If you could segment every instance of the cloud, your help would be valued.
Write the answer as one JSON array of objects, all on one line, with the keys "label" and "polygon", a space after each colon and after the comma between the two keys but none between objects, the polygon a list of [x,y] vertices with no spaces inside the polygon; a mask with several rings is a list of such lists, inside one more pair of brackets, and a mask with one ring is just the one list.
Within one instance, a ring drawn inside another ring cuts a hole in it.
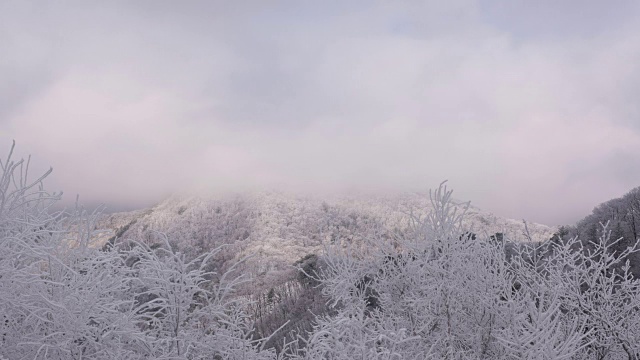
[{"label": "cloud", "polygon": [[511,33],[528,40],[542,40],[550,42],[561,40],[597,37],[617,31],[622,26],[632,23],[637,19],[640,8],[638,2],[631,0],[618,1],[615,6],[596,0],[587,0],[578,2],[564,1],[542,0],[534,2],[523,0],[483,0],[479,2],[482,11],[481,15],[484,21],[496,27],[505,29]]},{"label": "cloud", "polygon": [[[453,2],[356,2],[345,4],[282,2],[269,6],[257,1],[233,6],[223,2],[164,3],[120,2],[35,7],[21,1],[0,5],[0,44],[10,52],[0,62],[0,142],[16,138],[19,146],[55,168],[52,185],[91,202],[103,201],[115,207],[133,207],[157,201],[171,192],[188,189],[216,189],[279,188],[312,191],[356,189],[381,190],[424,190],[448,178],[460,197],[501,215],[555,224],[577,220],[598,203],[638,185],[632,172],[623,170],[640,148],[637,94],[640,83],[640,42],[636,7],[628,5],[624,13],[613,10],[593,27],[589,25],[599,5],[589,3],[579,17],[570,9],[548,4],[545,11],[531,12],[526,4],[501,4],[461,0]],[[550,10],[559,10],[559,16],[547,19]],[[509,19],[526,16],[524,24]]]}]

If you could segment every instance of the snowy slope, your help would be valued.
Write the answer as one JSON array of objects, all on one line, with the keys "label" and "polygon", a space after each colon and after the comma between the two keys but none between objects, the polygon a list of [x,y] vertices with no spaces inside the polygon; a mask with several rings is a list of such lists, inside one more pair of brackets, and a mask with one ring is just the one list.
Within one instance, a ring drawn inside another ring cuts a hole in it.
[{"label": "snowy slope", "polygon": [[[160,232],[164,234],[185,253],[194,254],[222,245],[226,245],[219,258],[219,265],[223,268],[246,256],[251,256],[240,269],[254,276],[254,286],[267,288],[292,276],[291,264],[308,254],[320,252],[324,244],[340,242],[356,242],[365,238],[381,236],[406,227],[407,214],[412,211],[416,214],[425,214],[430,208],[428,194],[411,194],[380,196],[361,195],[321,197],[292,195],[275,192],[258,193],[209,197],[172,197],[149,209],[104,215],[99,225],[107,230],[106,239],[117,235],[119,239],[134,239],[151,243],[160,241]],[[524,225],[522,221],[501,218],[471,206],[467,214],[465,225],[479,236],[488,236],[503,232],[510,239],[523,242]],[[534,241],[542,241],[550,238],[555,229],[544,225],[531,223],[527,225]]]}]

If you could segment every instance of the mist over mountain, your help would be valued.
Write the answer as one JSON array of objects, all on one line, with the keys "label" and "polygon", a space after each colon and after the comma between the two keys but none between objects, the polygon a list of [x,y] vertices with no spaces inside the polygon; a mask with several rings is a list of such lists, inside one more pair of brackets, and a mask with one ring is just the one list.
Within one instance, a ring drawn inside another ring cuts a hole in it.
[{"label": "mist over mountain", "polygon": [[[401,242],[411,231],[411,218],[423,218],[434,209],[428,193],[366,194],[342,195],[304,195],[272,191],[203,196],[173,196],[152,207],[140,210],[102,215],[96,227],[104,230],[100,235],[102,243],[125,243],[129,240],[138,240],[153,246],[162,242],[165,236],[173,248],[192,258],[222,246],[214,260],[216,268],[223,272],[234,265],[236,273],[247,277],[249,281],[239,288],[238,294],[250,299],[257,337],[269,335],[286,323],[285,334],[304,333],[312,330],[315,315],[329,314],[332,310],[320,289],[309,285],[314,281],[301,277],[300,266],[310,272],[318,270],[327,247],[358,248],[360,244]],[[496,237],[515,243],[529,241],[542,242],[551,238],[558,229],[544,225],[502,218],[456,199],[452,204],[456,212],[465,212],[464,228],[482,238]],[[282,339],[278,335],[269,344],[277,347]]]},{"label": "mist over mountain", "polygon": [[[150,208],[133,211],[103,215],[98,226],[104,229],[103,240],[120,241],[128,239],[142,239],[150,243],[159,241],[160,233],[167,236],[180,250],[193,256],[221,245],[225,246],[221,254],[220,262],[229,264],[250,255],[243,269],[257,279],[252,285],[266,291],[274,282],[279,283],[290,276],[291,267],[294,262],[310,254],[319,254],[324,246],[340,243],[357,243],[367,239],[390,239],[408,230],[410,215],[425,216],[432,208],[428,193],[409,193],[390,195],[359,194],[350,196],[346,195],[305,196],[279,192],[250,192],[245,193],[209,196],[173,196]],[[505,219],[470,205],[464,220],[465,227],[479,236],[486,237],[499,233],[516,242],[527,241],[525,223],[521,220]],[[532,241],[544,241],[549,239],[558,229],[541,224],[526,223]],[[465,202],[456,201],[458,211],[463,211]]]},{"label": "mist over mountain", "polygon": [[44,2],[0,0],[0,152],[0,198],[0,359],[181,360],[382,360],[431,359],[640,360],[640,187],[640,111],[640,1],[515,1],[511,0],[401,1],[84,1]]},{"label": "mist over mountain", "polygon": [[[222,271],[236,265],[235,271],[250,280],[239,288],[237,295],[250,300],[249,310],[254,320],[256,338],[268,336],[283,326],[280,334],[269,341],[267,346],[282,350],[281,341],[294,341],[293,334],[304,334],[312,331],[318,315],[334,316],[336,310],[328,305],[326,298],[313,280],[301,274],[300,269],[320,272],[327,247],[358,248],[358,244],[380,244],[397,241],[401,243],[403,236],[410,233],[411,219],[423,218],[435,209],[428,193],[329,195],[313,196],[271,191],[273,192],[250,192],[210,196],[173,196],[151,207],[134,211],[102,215],[97,225],[105,231],[101,234],[102,243],[122,243],[132,238],[151,245],[160,243],[162,237],[166,237],[173,248],[193,258],[212,249],[222,246],[213,263]],[[540,244],[534,246],[543,258],[548,256],[548,246],[561,237],[565,243],[572,237],[580,236],[582,245],[593,250],[592,245],[602,233],[601,223],[613,222],[607,229],[613,229],[614,238],[621,234],[633,240],[634,221],[638,207],[638,187],[619,199],[614,199],[596,207],[593,214],[586,217],[575,226],[550,227],[545,225],[500,217],[458,200],[452,200],[453,212],[465,213],[461,226],[481,239],[504,240],[510,254],[517,254],[519,244]],[[637,272],[639,259],[634,254],[625,257],[632,261],[632,272]],[[633,241],[627,240],[615,245],[619,252],[632,245]]]},{"label": "mist over mountain", "polygon": [[444,183],[428,194],[423,193],[302,196],[279,192],[231,193],[213,196],[173,196],[150,208],[111,214],[88,213],[79,208],[63,213],[53,211],[61,196],[45,192],[42,180],[28,182],[23,160],[13,161],[9,154],[0,181],[0,355],[12,358],[27,351],[34,358],[136,358],[298,360],[369,358],[441,358],[447,354],[472,354],[471,358],[634,359],[639,354],[640,300],[640,248],[636,239],[640,188],[600,205],[575,227],[554,227],[502,218],[456,199]]}]

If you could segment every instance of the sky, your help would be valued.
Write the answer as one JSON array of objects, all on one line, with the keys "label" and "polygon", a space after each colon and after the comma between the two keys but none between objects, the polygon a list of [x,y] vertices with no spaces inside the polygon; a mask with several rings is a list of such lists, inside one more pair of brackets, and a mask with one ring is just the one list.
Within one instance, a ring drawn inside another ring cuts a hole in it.
[{"label": "sky", "polygon": [[395,1],[59,1],[53,2],[0,0],[0,154],[5,157],[14,139],[18,157],[32,156],[34,172],[54,167],[46,188],[65,191],[65,201],[73,201],[78,193],[84,204],[105,203],[110,210],[141,208],[160,201],[171,193],[190,191],[237,191],[270,189],[309,192],[374,192],[425,191],[448,179],[455,196],[496,215],[553,225],[573,223],[589,213],[596,205],[640,185],[640,2],[633,0],[600,1],[510,0]]}]

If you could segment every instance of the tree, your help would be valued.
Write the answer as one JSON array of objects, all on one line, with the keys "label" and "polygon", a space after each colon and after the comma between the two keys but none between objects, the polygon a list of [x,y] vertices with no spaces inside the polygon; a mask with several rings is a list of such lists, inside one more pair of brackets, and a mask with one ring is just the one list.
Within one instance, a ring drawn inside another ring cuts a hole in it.
[{"label": "tree", "polygon": [[69,359],[276,359],[275,353],[260,348],[260,342],[250,340],[251,328],[242,303],[233,293],[236,285],[242,280],[225,271],[215,278],[209,262],[215,252],[203,254],[190,262],[172,248],[167,238],[155,251],[139,242],[111,242],[105,246],[97,242],[96,227],[97,212],[89,213],[77,207],[71,212],[52,212],[51,208],[60,198],[60,194],[51,194],[45,191],[43,182],[52,170],[31,182],[28,177],[28,161],[12,159],[15,143],[6,160],[0,163],[2,170],[0,178],[0,358]]},{"label": "tree", "polygon": [[[352,248],[328,246],[323,257],[327,267],[317,278],[337,315],[321,317],[305,344],[293,357],[299,359],[346,358],[392,359],[597,359],[616,354],[636,360],[640,322],[636,313],[640,303],[640,290],[624,259],[638,250],[635,246],[612,252],[617,245],[606,225],[601,226],[601,231],[588,248],[577,237],[540,243],[510,244],[508,239],[486,239],[461,236],[469,231],[462,226],[465,208],[453,205],[450,191],[442,184],[431,196],[433,211],[425,217],[411,219],[412,228],[405,235],[388,242],[372,238],[365,252]],[[379,307],[370,307],[370,294],[375,294]]]},{"label": "tree", "polygon": [[[147,344],[154,359],[268,359],[276,357],[273,353],[268,351],[261,352],[256,342],[251,340],[251,322],[244,310],[245,305],[241,299],[232,296],[235,287],[243,281],[242,277],[233,277],[233,268],[220,275],[206,269],[220,248],[201,255],[190,261],[185,260],[185,255],[174,250],[167,238],[163,236],[164,242],[154,249],[140,243],[135,243],[132,249],[126,253],[132,260],[132,268],[135,272],[139,288],[136,292],[140,303],[140,312],[144,320],[139,324],[148,338]],[[219,275],[219,280],[213,283],[214,275]]]},{"label": "tree", "polygon": [[32,182],[28,177],[29,161],[12,159],[15,142],[2,165],[2,174],[0,178],[0,314],[2,314],[0,355],[10,358],[61,359],[89,357],[94,358],[127,357],[138,351],[142,334],[127,317],[133,304],[126,296],[129,286],[121,258],[114,251],[100,252],[93,247],[96,214],[90,214],[78,208],[71,212],[52,212],[51,208],[60,198],[60,194],[46,192],[42,182],[52,172],[50,170]]}]

